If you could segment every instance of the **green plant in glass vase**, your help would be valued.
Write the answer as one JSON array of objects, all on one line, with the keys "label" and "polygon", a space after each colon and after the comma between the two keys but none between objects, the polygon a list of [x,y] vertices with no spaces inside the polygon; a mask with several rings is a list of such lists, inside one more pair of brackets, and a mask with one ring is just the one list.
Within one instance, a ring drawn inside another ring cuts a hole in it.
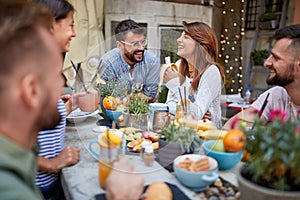
[{"label": "green plant in glass vase", "polygon": [[243,168],[241,173],[246,178],[259,185],[277,190],[288,191],[300,191],[300,123],[299,118],[295,121],[286,120],[287,113],[280,110],[273,110],[270,114],[270,121],[266,124],[262,122],[258,116],[255,120],[252,130],[245,130],[248,137],[246,149],[251,155],[250,159]]},{"label": "green plant in glass vase", "polygon": [[148,99],[146,98],[141,97],[143,84],[137,84],[133,86],[131,94],[128,97],[127,107],[127,111],[132,114],[142,114],[149,113],[150,109],[149,102],[148,104]]},{"label": "green plant in glass vase", "polygon": [[178,142],[180,145],[182,152],[184,152],[188,153],[192,151],[192,145],[196,138],[196,129],[190,127],[186,127],[183,123],[179,124],[177,122],[173,121],[168,125],[169,126],[164,127],[161,133],[160,132],[161,138],[162,138],[169,142]]},{"label": "green plant in glass vase", "polygon": [[142,92],[143,85],[141,84],[137,84],[133,85],[131,93],[127,96],[125,101],[123,100],[124,105],[125,103],[125,110],[123,113],[124,122],[125,126],[131,126],[145,130],[149,128],[150,111],[150,107],[147,97],[146,99]]}]

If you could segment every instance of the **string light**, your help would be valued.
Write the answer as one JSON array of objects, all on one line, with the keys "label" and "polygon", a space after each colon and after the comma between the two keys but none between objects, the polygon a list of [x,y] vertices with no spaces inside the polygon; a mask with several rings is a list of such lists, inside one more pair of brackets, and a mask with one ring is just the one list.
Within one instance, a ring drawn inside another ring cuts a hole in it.
[{"label": "string light", "polygon": [[[241,0],[239,4],[233,3],[228,0],[222,0],[222,10],[224,25],[225,26],[221,32],[220,37],[220,44],[221,53],[217,56],[223,60],[225,69],[226,76],[228,81],[227,92],[234,93],[240,92],[243,90],[242,81],[243,76],[242,73],[243,68],[242,64],[243,58],[241,55],[241,39],[245,34],[245,30],[243,26],[243,22],[245,21],[244,15],[245,11],[244,6],[244,0]],[[232,21],[232,19],[241,19],[237,21]],[[227,6],[227,2],[231,2],[228,4]],[[227,20],[228,17],[231,20]]]}]

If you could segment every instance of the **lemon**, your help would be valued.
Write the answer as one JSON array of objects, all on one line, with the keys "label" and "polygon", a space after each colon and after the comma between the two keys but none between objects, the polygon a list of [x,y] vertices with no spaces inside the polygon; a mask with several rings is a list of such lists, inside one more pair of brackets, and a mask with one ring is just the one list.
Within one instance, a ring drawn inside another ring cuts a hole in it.
[{"label": "lemon", "polygon": [[113,130],[106,130],[104,133],[104,137],[108,140],[113,144],[118,145],[122,143],[122,139],[123,133],[119,131]]}]

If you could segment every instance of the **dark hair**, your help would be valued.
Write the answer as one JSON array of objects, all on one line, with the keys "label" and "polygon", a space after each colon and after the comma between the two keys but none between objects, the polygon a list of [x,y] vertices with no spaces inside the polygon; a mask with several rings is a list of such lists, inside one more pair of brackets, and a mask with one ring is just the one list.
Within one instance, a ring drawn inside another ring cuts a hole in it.
[{"label": "dark hair", "polygon": [[281,40],[279,39],[287,38],[292,40],[290,47],[297,51],[298,53],[300,50],[300,24],[295,24],[297,25],[292,25],[284,27],[276,31],[274,37],[276,41]]},{"label": "dark hair", "polygon": [[[217,66],[219,70],[222,79],[224,82],[225,76],[223,67],[217,62],[218,50],[218,44],[216,35],[214,30],[206,24],[202,22],[196,22],[188,23],[183,20],[183,25],[185,34],[190,36],[191,38],[197,42],[195,50],[196,52],[196,62],[194,65],[196,69],[191,86],[192,90],[195,91],[197,90],[200,80],[202,75],[209,66],[213,64]],[[180,75],[181,73],[180,80],[181,85],[188,74],[189,75],[188,69],[188,65],[187,61],[183,58],[181,58]]]},{"label": "dark hair", "polygon": [[127,33],[130,31],[136,34],[145,34],[145,30],[141,27],[134,21],[130,19],[129,19],[121,21],[117,26],[116,25],[115,32],[116,40],[119,41],[124,40]]},{"label": "dark hair", "polygon": [[50,9],[54,19],[56,20],[54,21],[58,21],[62,19],[65,19],[70,12],[75,10],[73,6],[66,0],[36,0],[36,1],[45,5]]},{"label": "dark hair", "polygon": [[42,28],[50,32],[51,23],[53,19],[49,10],[44,6],[31,3],[11,1],[12,2],[3,2],[2,0],[0,7],[0,56],[1,60],[0,71],[0,94],[6,83],[6,78],[10,78],[10,74],[17,70],[16,67],[21,63],[25,63],[28,61],[35,62],[38,69],[43,57],[49,54],[43,39],[39,30]]}]

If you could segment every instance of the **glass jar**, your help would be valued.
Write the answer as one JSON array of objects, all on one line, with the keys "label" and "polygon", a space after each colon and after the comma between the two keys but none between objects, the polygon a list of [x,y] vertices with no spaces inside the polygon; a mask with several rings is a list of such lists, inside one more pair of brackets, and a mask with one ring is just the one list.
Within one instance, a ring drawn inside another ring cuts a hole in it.
[{"label": "glass jar", "polygon": [[149,145],[145,147],[145,150],[143,159],[146,166],[152,166],[154,162],[155,157],[154,154],[153,146],[151,145]]},{"label": "glass jar", "polygon": [[142,160],[144,158],[144,154],[146,146],[150,145],[149,141],[143,141],[141,145],[140,156]]}]

